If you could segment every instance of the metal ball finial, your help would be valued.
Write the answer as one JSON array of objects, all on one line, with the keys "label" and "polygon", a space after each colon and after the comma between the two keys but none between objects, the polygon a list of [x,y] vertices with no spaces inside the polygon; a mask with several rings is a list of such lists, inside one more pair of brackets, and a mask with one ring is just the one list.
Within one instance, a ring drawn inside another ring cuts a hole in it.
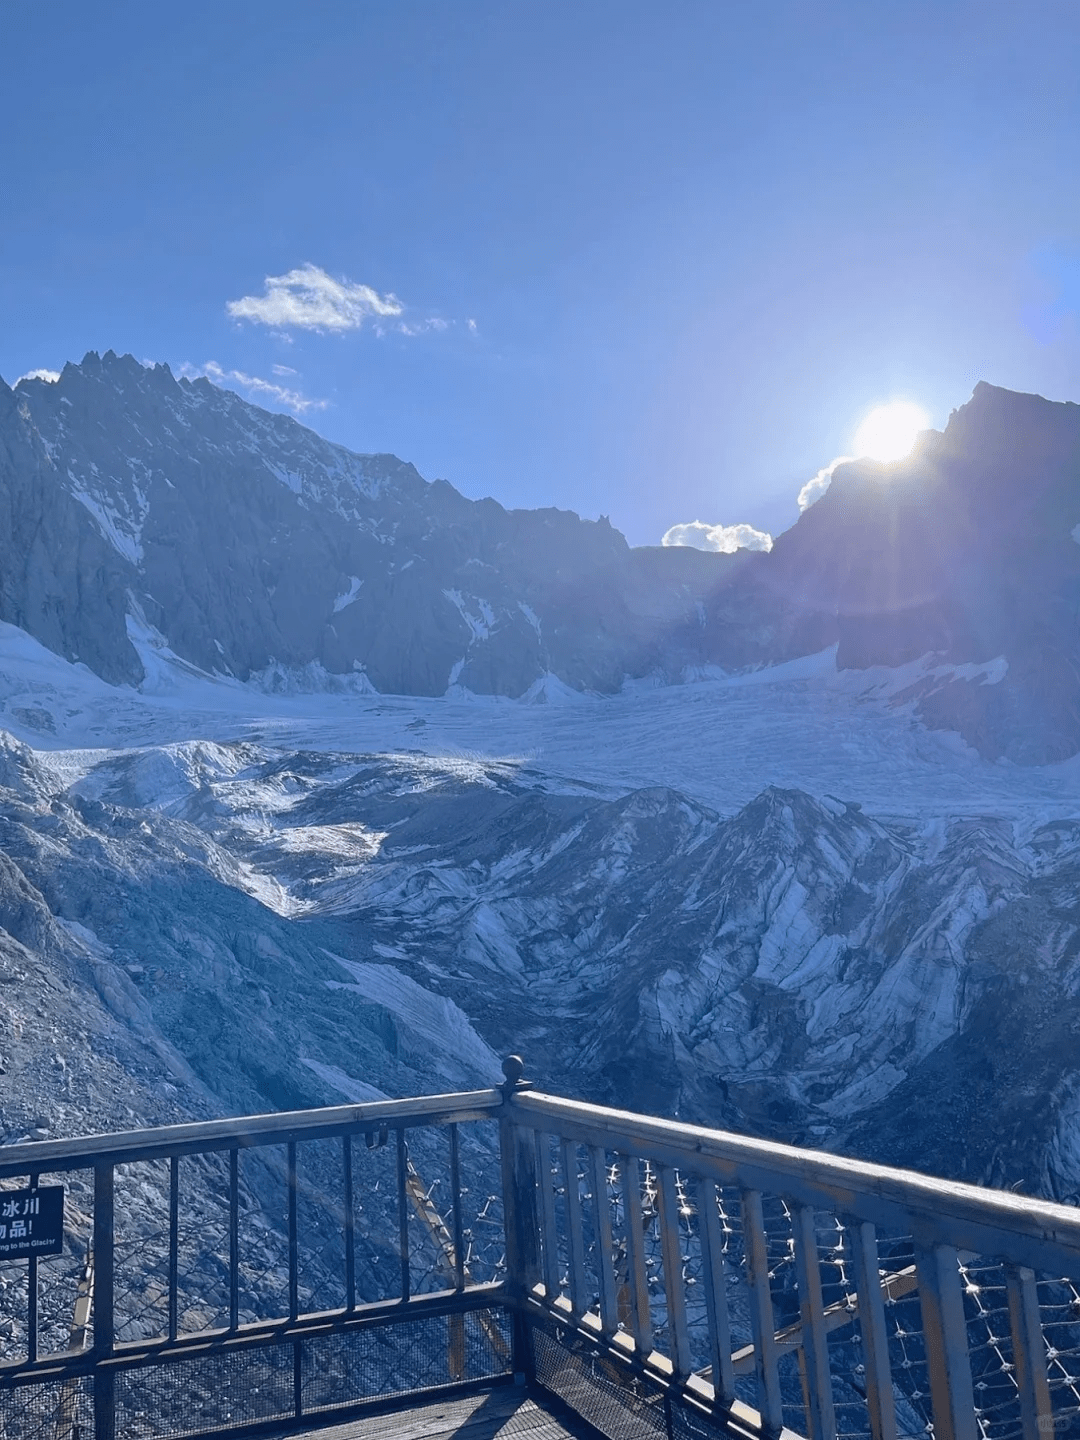
[{"label": "metal ball finial", "polygon": [[524,1063],[521,1057],[516,1055],[508,1055],[502,1062],[502,1070],[505,1077],[505,1084],[501,1087],[506,1095],[527,1087],[528,1083],[524,1079]]}]

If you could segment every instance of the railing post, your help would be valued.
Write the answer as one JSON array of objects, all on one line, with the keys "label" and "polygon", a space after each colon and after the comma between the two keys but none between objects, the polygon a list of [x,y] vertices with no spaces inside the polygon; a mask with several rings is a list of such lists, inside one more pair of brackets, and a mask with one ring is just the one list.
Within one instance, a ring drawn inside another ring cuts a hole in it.
[{"label": "railing post", "polygon": [[792,1204],[791,1211],[802,1330],[802,1349],[807,1397],[807,1419],[812,1440],[835,1440],[836,1424],[817,1239],[815,1213],[811,1206]]},{"label": "railing post", "polygon": [[504,1100],[500,1118],[500,1150],[506,1247],[507,1289],[513,1312],[513,1361],[515,1376],[527,1381],[532,1375],[531,1346],[523,1311],[526,1298],[540,1278],[538,1183],[536,1147],[532,1130],[515,1123],[513,1116],[513,1096],[530,1085],[524,1078],[524,1065],[519,1056],[509,1056],[502,1063],[506,1081],[501,1088]]},{"label": "railing post", "polygon": [[764,1220],[761,1192],[743,1189],[741,1196],[744,1247],[759,1408],[763,1431],[767,1436],[778,1437],[783,1427],[782,1399],[780,1386],[768,1257],[768,1238]]},{"label": "railing post", "polygon": [[953,1246],[935,1243],[931,1235],[915,1235],[917,1275],[930,1386],[935,1440],[978,1440],[978,1435],[962,1288],[957,1251]]},{"label": "railing post", "polygon": [[114,1295],[114,1171],[112,1161],[98,1161],[94,1169],[93,1251],[94,1257],[93,1290],[94,1430],[95,1440],[115,1440],[115,1376],[111,1369],[102,1369],[100,1362],[113,1354],[115,1342]]},{"label": "railing post", "polygon": [[1054,1421],[1046,1367],[1046,1344],[1042,1330],[1036,1277],[1031,1269],[1012,1264],[1006,1264],[1006,1277],[1016,1383],[1019,1393],[1024,1440],[1035,1440],[1054,1431]]},{"label": "railing post", "polygon": [[859,1328],[863,1347],[866,1394],[872,1440],[897,1440],[895,1405],[876,1230],[872,1223],[849,1217],[845,1221],[845,1232],[857,1289]]}]

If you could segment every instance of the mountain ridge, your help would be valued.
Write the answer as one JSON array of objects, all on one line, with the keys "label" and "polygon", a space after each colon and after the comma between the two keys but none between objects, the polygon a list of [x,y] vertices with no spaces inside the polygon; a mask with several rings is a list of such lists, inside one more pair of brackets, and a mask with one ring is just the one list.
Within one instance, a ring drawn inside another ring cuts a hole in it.
[{"label": "mountain ridge", "polygon": [[[645,606],[634,606],[627,541],[607,523],[556,510],[508,511],[492,499],[469,501],[445,481],[428,482],[394,456],[361,456],[322,439],[289,417],[272,415],[205,380],[175,380],[165,366],[151,369],[109,352],[66,367],[56,383],[30,379],[7,393],[2,423],[22,422],[23,455],[36,449],[38,488],[79,503],[114,555],[93,555],[97,567],[79,599],[94,599],[92,625],[107,632],[109,679],[138,680],[138,659],[119,635],[117,607],[104,598],[130,588],[145,616],[184,660],[245,678],[276,663],[289,667],[318,663],[334,674],[366,673],[381,692],[439,694],[455,683],[482,693],[520,694],[549,671],[576,688],[612,690],[622,683],[627,655],[641,650],[643,669],[656,620],[681,599],[656,586]],[[4,617],[73,658],[75,644],[31,606],[9,605]],[[663,554],[642,563],[678,575],[698,574],[717,558]],[[74,596],[61,594],[54,608],[76,626]],[[10,455],[6,475],[34,488]]]},{"label": "mountain ridge", "polygon": [[830,487],[767,552],[714,554],[683,547],[631,547],[611,523],[557,510],[507,510],[492,498],[474,501],[393,456],[356,454],[204,380],[176,379],[168,368],[92,351],[53,382],[31,378],[0,390],[0,615],[68,659],[80,658],[110,683],[141,684],[143,669],[128,631],[145,626],[185,662],[247,681],[305,685],[316,675],[386,694],[476,693],[521,697],[550,678],[573,689],[610,695],[630,679],[653,676],[667,683],[716,667],[730,674],[835,649],[837,668],[898,667],[923,657],[927,671],[903,696],[929,728],[954,730],[987,757],[1042,764],[1080,751],[1080,507],[1080,407],[980,384],[941,432],[925,432],[908,458],[890,465],[852,460],[836,467]]}]

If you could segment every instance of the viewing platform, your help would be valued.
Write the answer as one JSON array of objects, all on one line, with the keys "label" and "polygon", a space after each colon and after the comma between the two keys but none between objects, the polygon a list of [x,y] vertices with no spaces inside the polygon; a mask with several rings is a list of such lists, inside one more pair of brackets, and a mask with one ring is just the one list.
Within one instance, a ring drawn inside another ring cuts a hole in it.
[{"label": "viewing platform", "polygon": [[0,1437],[4,1440],[133,1440],[242,1435],[479,1440],[503,1436],[678,1440],[866,1437],[870,1440],[1035,1440],[1055,1432],[1080,1437],[1080,1209],[538,1093],[511,1056],[501,1088],[21,1144],[0,1149]]}]

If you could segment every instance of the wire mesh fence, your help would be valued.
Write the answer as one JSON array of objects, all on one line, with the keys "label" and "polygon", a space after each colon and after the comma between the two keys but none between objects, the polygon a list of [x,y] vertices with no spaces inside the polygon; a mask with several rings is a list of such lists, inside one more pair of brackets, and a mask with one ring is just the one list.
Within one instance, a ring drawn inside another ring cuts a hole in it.
[{"label": "wire mesh fence", "polygon": [[[725,1297],[734,1397],[753,1408],[761,1401],[754,1313],[755,1290],[742,1191],[675,1170],[669,1176],[672,1234],[665,1238],[662,1166],[539,1134],[538,1171],[541,1186],[550,1186],[554,1265],[546,1280],[568,1308],[604,1328],[603,1251],[609,1250],[615,1295],[617,1332],[647,1332],[649,1344],[664,1356],[677,1356],[676,1322],[684,1327],[689,1371],[712,1381],[715,1327],[709,1316],[710,1259],[704,1237],[706,1206],[714,1205]],[[869,1440],[873,1425],[867,1399],[867,1358],[849,1225],[830,1211],[814,1210],[811,1220],[835,1434],[843,1440]],[[980,1440],[1018,1440],[1024,1433],[1004,1265],[963,1253],[958,1261],[974,1395],[974,1415]],[[934,1434],[927,1349],[914,1246],[910,1235],[878,1235],[877,1276],[884,1311],[898,1435],[913,1439]],[[782,1196],[765,1194],[760,1197],[769,1313],[784,1426],[800,1434],[813,1433],[808,1386],[805,1316],[793,1208]],[[1080,1292],[1073,1279],[1040,1275],[1037,1290],[1053,1421],[1041,1420],[1042,1431],[1080,1431]],[[633,1311],[634,1245],[640,1248],[642,1281],[647,1297],[647,1327]],[[580,1233],[580,1257],[575,1257],[575,1229]]]},{"label": "wire mesh fence", "polygon": [[[102,1168],[66,1171],[55,1178],[66,1185],[64,1251],[56,1257],[0,1263],[0,1435],[5,1440],[92,1440],[94,1384],[104,1385],[97,1353],[134,1357],[107,1376],[111,1433],[106,1437],[194,1433],[504,1372],[510,1363],[509,1327],[499,1307],[478,1308],[466,1292],[501,1280],[506,1262],[497,1126],[477,1116],[467,1125],[437,1120],[426,1125],[382,1124],[249,1146],[238,1123],[237,1143],[202,1151],[180,1144],[173,1153],[128,1159],[121,1148]],[[403,1305],[400,1315],[379,1313],[394,1336],[378,1331],[367,1311],[387,1302]],[[406,1306],[427,1297],[453,1312],[411,1317]],[[43,1368],[60,1362],[71,1376],[60,1383],[46,1379]],[[332,1334],[309,1335],[302,1328],[328,1316]],[[215,1353],[187,1354],[183,1346],[205,1338]],[[284,1344],[264,1332],[298,1326]],[[0,1194],[27,1183],[17,1176],[0,1181]]]},{"label": "wire mesh fence", "polygon": [[[0,1430],[3,1440],[100,1440],[199,1433],[505,1374],[517,1363],[507,1309],[532,1294],[525,1272],[508,1274],[507,1230],[531,1224],[546,1307],[531,1348],[537,1368],[616,1428],[631,1423],[613,1402],[616,1390],[643,1425],[665,1424],[669,1435],[706,1433],[695,1396],[758,1412],[763,1429],[856,1440],[882,1435],[881,1383],[903,1440],[932,1435],[942,1391],[932,1324],[935,1283],[954,1296],[977,1440],[1033,1440],[1033,1410],[1025,1379],[1034,1343],[1045,1393],[1037,1401],[1039,1434],[1080,1430],[1080,1295],[1075,1278],[1019,1270],[1008,1249],[985,1256],[932,1242],[939,1282],[926,1269],[927,1244],[902,1226],[893,1230],[768,1189],[718,1181],[716,1173],[618,1147],[510,1124],[515,1165],[526,1163],[525,1191],[507,1183],[493,1098],[479,1117],[317,1130],[199,1149],[189,1144],[68,1170],[63,1255],[0,1265]],[[98,1352],[123,1360],[109,1372],[110,1432],[93,1436],[93,1390]],[[52,1351],[68,1355],[66,1378],[29,1383]],[[1018,1294],[1034,1313],[1026,1341],[1017,1321]],[[658,1409],[657,1376],[671,1392]]]}]

